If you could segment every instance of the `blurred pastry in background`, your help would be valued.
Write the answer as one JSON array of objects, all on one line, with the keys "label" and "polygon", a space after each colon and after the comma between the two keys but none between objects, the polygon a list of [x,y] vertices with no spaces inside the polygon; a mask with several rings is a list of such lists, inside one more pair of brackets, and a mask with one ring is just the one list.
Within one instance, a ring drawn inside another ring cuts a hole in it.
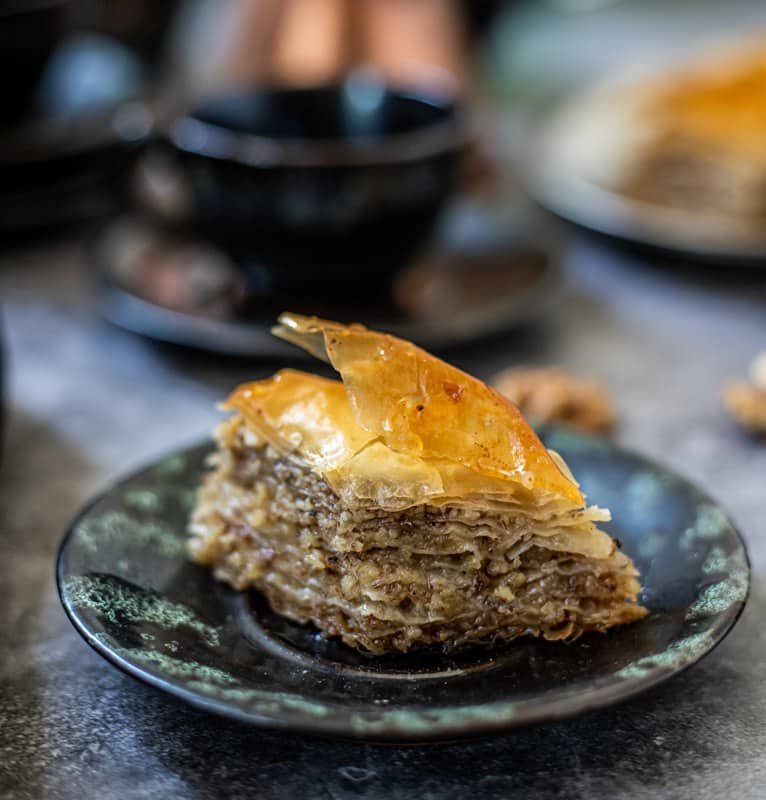
[{"label": "blurred pastry in background", "polygon": [[750,369],[749,380],[738,380],[729,382],[725,388],[723,396],[724,404],[731,417],[742,427],[749,432],[762,435],[766,434],[766,350],[755,358]]},{"label": "blurred pastry in background", "polygon": [[638,110],[639,124],[646,127],[645,141],[638,149],[620,182],[621,193],[642,201],[707,214],[727,216],[759,226],[766,222],[766,54],[763,40],[729,52],[711,56],[645,86]]},{"label": "blurred pastry in background", "polygon": [[577,224],[615,237],[686,254],[762,262],[766,236],[766,34],[722,46],[707,47],[701,55],[687,55],[629,67],[572,96],[553,112],[537,136],[536,154],[528,169],[531,189],[542,205]]},{"label": "blurred pastry in background", "polygon": [[560,424],[588,433],[609,433],[616,425],[616,414],[607,390],[596,381],[575,375],[559,367],[526,368],[508,368],[497,374],[491,384],[502,394],[518,406],[524,415],[535,423]]}]

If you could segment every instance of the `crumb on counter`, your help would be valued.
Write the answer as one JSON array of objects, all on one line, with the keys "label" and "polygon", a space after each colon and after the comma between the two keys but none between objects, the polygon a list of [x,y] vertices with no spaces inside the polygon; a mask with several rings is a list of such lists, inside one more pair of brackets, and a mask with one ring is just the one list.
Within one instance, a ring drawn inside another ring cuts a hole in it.
[{"label": "crumb on counter", "polygon": [[766,434],[766,350],[754,357],[749,369],[749,380],[731,380],[725,386],[723,392],[723,402],[724,406],[733,420],[743,428],[753,434]]},{"label": "crumb on counter", "polygon": [[742,427],[752,433],[759,434],[766,434],[766,390],[746,381],[730,381],[725,388],[723,398],[725,407],[732,418]]}]

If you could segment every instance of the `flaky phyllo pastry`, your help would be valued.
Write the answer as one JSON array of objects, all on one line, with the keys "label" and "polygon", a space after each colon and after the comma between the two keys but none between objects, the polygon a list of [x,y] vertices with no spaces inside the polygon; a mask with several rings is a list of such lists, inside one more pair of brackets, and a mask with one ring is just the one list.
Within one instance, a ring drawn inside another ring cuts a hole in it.
[{"label": "flaky phyllo pastry", "polygon": [[300,622],[312,622],[325,633],[376,654],[437,642],[449,646],[507,640],[525,634],[562,639],[636,620],[647,612],[635,602],[640,589],[634,564],[596,524],[609,519],[609,511],[588,506],[562,458],[545,448],[516,408],[488,386],[405,341],[365,329],[285,313],[274,333],[330,363],[340,374],[342,382],[292,370],[238,388],[224,406],[236,413],[218,427],[214,469],[205,478],[191,526],[190,549],[194,559],[213,568],[216,576],[238,589],[257,588],[277,612]]}]

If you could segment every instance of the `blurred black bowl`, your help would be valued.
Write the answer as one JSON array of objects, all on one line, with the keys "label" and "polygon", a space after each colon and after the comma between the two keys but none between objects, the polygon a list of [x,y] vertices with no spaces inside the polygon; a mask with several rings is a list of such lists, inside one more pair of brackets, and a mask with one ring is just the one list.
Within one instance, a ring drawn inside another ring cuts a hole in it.
[{"label": "blurred black bowl", "polygon": [[3,77],[2,103],[0,103],[0,126],[17,122],[28,112],[39,80],[52,53],[66,31],[69,0],[0,0],[0,73]]},{"label": "blurred black bowl", "polygon": [[424,94],[397,91],[366,77],[354,76],[341,86],[290,90],[250,90],[217,98],[171,124],[164,141],[151,145],[138,171],[140,203],[166,223],[190,227],[220,243],[251,271],[254,288],[268,292],[310,293],[326,289],[356,291],[362,281],[369,287],[386,284],[427,242],[442,208],[456,186],[458,157],[466,141],[466,126],[454,102]]}]

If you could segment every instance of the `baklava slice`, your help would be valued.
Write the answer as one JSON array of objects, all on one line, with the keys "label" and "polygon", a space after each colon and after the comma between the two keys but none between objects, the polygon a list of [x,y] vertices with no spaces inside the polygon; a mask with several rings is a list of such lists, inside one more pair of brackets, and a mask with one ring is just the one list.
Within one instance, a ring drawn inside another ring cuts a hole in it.
[{"label": "baklava slice", "polygon": [[285,314],[274,332],[332,364],[342,381],[291,370],[237,388],[225,405],[234,414],[217,429],[217,451],[201,488],[191,524],[190,553],[235,589],[258,589],[277,612],[302,623],[311,622],[328,635],[376,655],[436,643],[449,647],[509,640],[525,634],[563,640],[636,620],[647,612],[637,602],[640,586],[633,562],[597,524],[609,519],[609,511],[588,505],[562,458],[545,448],[516,407],[490,387],[405,341],[364,328]]}]

